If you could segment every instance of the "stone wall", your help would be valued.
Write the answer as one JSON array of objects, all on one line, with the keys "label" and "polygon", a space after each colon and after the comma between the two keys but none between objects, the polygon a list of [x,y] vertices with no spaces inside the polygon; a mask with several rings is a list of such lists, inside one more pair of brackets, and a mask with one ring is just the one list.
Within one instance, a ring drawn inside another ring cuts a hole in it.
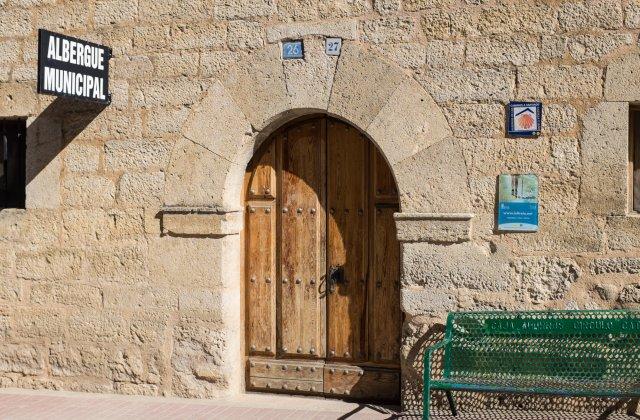
[{"label": "stone wall", "polygon": [[[636,0],[535,1],[513,0],[172,0],[0,0],[0,117],[28,117],[28,163],[27,210],[0,210],[0,384],[4,386],[205,397],[240,391],[243,378],[239,259],[241,226],[234,222],[242,197],[225,195],[227,172],[199,174],[214,194],[182,177],[204,154],[241,174],[243,165],[227,150],[238,143],[256,144],[276,122],[266,117],[320,102],[369,133],[393,159],[404,203],[397,219],[402,248],[402,307],[406,315],[403,339],[404,404],[410,408],[419,404],[421,350],[437,333],[445,311],[456,309],[577,308],[640,307],[640,218],[629,212],[628,173],[628,105],[640,101],[639,53],[640,3]],[[109,107],[87,106],[82,110],[67,101],[35,94],[37,29],[41,27],[113,46],[111,89],[114,101]],[[494,229],[496,176],[503,172],[535,172],[541,176],[541,228],[536,234],[498,234]],[[333,64],[307,59],[308,67],[283,67],[276,53],[280,39],[302,37],[312,46],[327,34],[345,39],[345,55]],[[510,100],[544,101],[543,133],[539,139],[504,138],[505,104]],[[342,108],[329,101],[338,95],[345,104],[366,88],[354,82],[361,71],[377,72],[386,101]],[[229,117],[209,128],[201,112],[215,108],[210,98],[225,98]],[[165,204],[180,205],[182,193],[198,197],[201,208],[174,208],[169,216],[161,212]],[[283,84],[282,99],[268,88],[277,69],[295,75]],[[308,86],[292,83],[326,71],[354,73],[345,79],[315,79]],[[426,130],[402,130],[404,118],[425,119]],[[202,115],[197,122],[217,136],[198,140],[192,116]],[[426,93],[423,103],[407,108],[407,97],[423,88]],[[242,136],[228,138],[220,127],[232,120]],[[453,135],[430,125],[442,112]],[[390,138],[399,132],[408,140],[395,148]],[[188,157],[178,169],[175,157],[184,152]],[[434,144],[418,136],[449,140]],[[382,123],[374,124],[375,115],[386,116]],[[228,99],[221,85],[236,95]]]}]

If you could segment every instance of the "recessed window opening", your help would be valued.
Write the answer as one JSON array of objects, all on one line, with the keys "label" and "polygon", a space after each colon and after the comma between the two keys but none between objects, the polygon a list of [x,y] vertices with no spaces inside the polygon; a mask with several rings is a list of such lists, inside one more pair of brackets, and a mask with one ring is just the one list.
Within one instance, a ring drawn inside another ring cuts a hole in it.
[{"label": "recessed window opening", "polygon": [[25,172],[26,162],[26,122],[23,120],[0,120],[0,209],[7,208],[24,208],[25,204],[26,170]]}]

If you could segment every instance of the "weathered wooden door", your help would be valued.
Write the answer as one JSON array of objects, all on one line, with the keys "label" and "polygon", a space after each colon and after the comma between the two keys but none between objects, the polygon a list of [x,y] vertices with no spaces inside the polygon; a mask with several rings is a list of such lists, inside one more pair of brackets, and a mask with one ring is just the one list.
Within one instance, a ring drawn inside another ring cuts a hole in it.
[{"label": "weathered wooden door", "polygon": [[356,129],[340,121],[325,117],[316,117],[290,124],[275,133],[249,165],[246,177],[245,286],[249,389],[296,393],[332,395],[357,399],[397,401],[399,397],[399,363],[401,316],[399,305],[399,245],[396,238],[393,213],[398,210],[398,195],[391,172],[381,154],[372,143]]}]

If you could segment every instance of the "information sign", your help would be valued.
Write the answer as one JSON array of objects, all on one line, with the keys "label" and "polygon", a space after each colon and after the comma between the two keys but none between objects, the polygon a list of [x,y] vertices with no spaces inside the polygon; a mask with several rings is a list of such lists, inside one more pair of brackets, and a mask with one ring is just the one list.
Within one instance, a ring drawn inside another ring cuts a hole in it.
[{"label": "information sign", "polygon": [[109,104],[111,99],[109,92],[109,60],[111,56],[111,49],[101,45],[41,29],[39,33],[38,62],[38,93],[69,97]]},{"label": "information sign", "polygon": [[528,232],[534,232],[538,230],[538,176],[531,174],[503,174],[499,176],[498,199],[498,230],[503,231]]}]

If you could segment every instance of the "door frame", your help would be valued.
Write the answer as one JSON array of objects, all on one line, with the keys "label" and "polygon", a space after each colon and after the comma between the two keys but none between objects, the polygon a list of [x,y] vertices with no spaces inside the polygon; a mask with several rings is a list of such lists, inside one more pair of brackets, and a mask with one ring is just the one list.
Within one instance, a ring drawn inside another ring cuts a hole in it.
[{"label": "door frame", "polygon": [[[366,172],[371,182],[372,171],[369,167],[372,163],[374,147],[386,161],[386,165],[391,173],[397,194],[399,195],[399,187],[391,166],[377,144],[364,132],[346,120],[323,113],[309,113],[285,122],[266,133],[261,133],[262,140],[259,146],[248,160],[245,171],[254,163],[254,159],[262,155],[276,138],[277,133],[309,120],[324,118],[327,122],[331,119],[339,121],[358,131],[369,144],[366,168]],[[249,343],[248,338],[249,330],[247,322],[246,258],[247,247],[246,238],[246,217],[242,216],[242,228],[240,232],[240,245],[241,249],[240,256],[240,287],[241,309],[240,317],[242,330],[240,348],[242,355],[241,360],[243,368],[242,389],[246,393],[249,389]],[[280,163],[278,160],[276,171],[276,179],[278,195],[275,201],[276,210],[281,204],[281,188]],[[246,210],[249,183],[243,178],[240,199],[242,208]],[[401,403],[402,371],[401,340],[400,342],[397,370],[400,376],[399,383],[398,403]],[[369,190],[366,194],[369,205],[376,207],[375,199],[369,197],[375,187],[375,183],[368,183]],[[404,322],[404,313],[401,309],[400,298],[394,303],[400,310],[400,329]],[[369,238],[367,248],[367,259],[372,258],[371,238]],[[368,304],[364,308],[368,326],[371,309]],[[276,261],[280,260],[280,250],[276,244]],[[276,218],[276,230],[280,230],[280,219]],[[361,362],[356,365],[371,366],[371,362]],[[325,178],[325,197],[327,194],[328,179]],[[371,228],[373,221],[368,219],[367,224],[369,230]],[[401,262],[401,257],[397,263],[400,276]],[[328,169],[326,159],[323,166],[326,173]],[[322,131],[326,137],[327,127],[323,127]],[[328,145],[325,144],[324,153],[328,153]],[[399,196],[396,205],[400,212]],[[325,361],[328,366],[337,362]],[[366,296],[367,301],[370,293],[367,287]],[[328,217],[324,222],[328,229]],[[327,206],[327,196],[323,205]],[[349,399],[349,395],[343,395],[344,398]],[[389,366],[379,365],[384,369]],[[383,206],[388,206],[388,203],[382,203]],[[276,311],[276,319],[280,316]],[[280,273],[279,267],[275,273]],[[357,372],[348,372],[353,375]],[[276,235],[276,241],[280,240]],[[287,361],[287,358],[279,360]],[[277,160],[282,158],[278,155]],[[325,316],[325,323],[328,321]],[[367,262],[370,267],[371,262]],[[277,353],[273,358],[277,358]]]},{"label": "door frame", "polygon": [[[341,57],[327,59],[323,48],[310,48],[295,66],[282,66],[280,43],[274,42],[230,65],[227,71],[211,83],[201,97],[196,100],[179,132],[167,164],[159,230],[165,235],[187,238],[215,238],[223,262],[210,274],[223,288],[212,293],[223,298],[218,330],[227,338],[220,351],[225,381],[212,383],[195,379],[188,392],[234,395],[244,391],[243,327],[244,299],[240,295],[242,246],[239,238],[243,228],[242,189],[246,165],[272,129],[300,116],[320,112],[350,122],[371,138],[383,153],[393,172],[400,191],[400,212],[394,216],[401,249],[431,244],[425,251],[429,256],[448,252],[447,245],[471,242],[472,204],[467,163],[463,154],[463,143],[455,138],[442,109],[422,85],[403,69],[357,41],[344,40]],[[402,381],[403,404],[411,406],[421,398],[419,383],[422,370],[419,356],[423,342],[418,336],[436,323],[442,322],[443,308],[424,299],[424,287],[409,287],[401,284],[401,307],[411,328],[403,328]],[[317,35],[331,36],[320,28],[320,33],[303,36],[305,43],[318,43]],[[308,89],[290,91],[290,80]]]}]

